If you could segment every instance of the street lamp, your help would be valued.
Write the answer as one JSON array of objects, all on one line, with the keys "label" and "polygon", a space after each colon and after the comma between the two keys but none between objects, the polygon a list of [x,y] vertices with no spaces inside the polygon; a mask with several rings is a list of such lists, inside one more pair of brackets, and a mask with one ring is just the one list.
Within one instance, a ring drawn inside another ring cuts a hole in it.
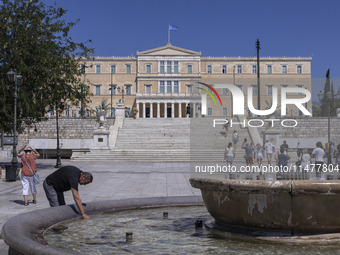
[{"label": "street lamp", "polygon": [[112,85],[112,82],[109,89],[110,90],[111,100],[111,118],[113,115],[113,107],[112,100],[113,102],[112,98],[113,94],[113,89],[114,91],[116,89],[116,85]]},{"label": "street lamp", "polygon": [[57,139],[57,158],[55,168],[60,168],[62,166],[61,161],[60,147],[59,142],[59,133],[58,116],[58,112],[59,108],[58,106],[58,102],[56,102],[56,123]]},{"label": "street lamp", "polygon": [[340,99],[340,91],[332,97],[332,96],[331,92],[327,92],[326,94],[322,93],[322,91],[321,91],[317,94],[318,96],[318,98],[321,103],[325,101],[323,100],[327,100],[328,104],[328,148],[329,146],[328,153],[328,157],[327,163],[328,165],[332,164],[331,154],[330,147],[331,138],[330,137],[330,120],[331,104],[333,101],[333,99]]},{"label": "street lamp", "polygon": [[120,89],[122,92],[122,103],[124,103],[124,89],[122,86],[122,90],[119,86],[117,89],[120,94]]},{"label": "street lamp", "polygon": [[12,162],[12,171],[15,171],[16,174],[18,162],[16,154],[17,154],[17,148],[16,150],[17,140],[16,124],[17,120],[17,94],[18,86],[21,86],[22,84],[22,76],[11,69],[7,74],[8,78],[8,79],[10,82],[14,82],[14,112],[13,131],[13,136],[14,134],[13,143],[13,154],[11,164]]}]

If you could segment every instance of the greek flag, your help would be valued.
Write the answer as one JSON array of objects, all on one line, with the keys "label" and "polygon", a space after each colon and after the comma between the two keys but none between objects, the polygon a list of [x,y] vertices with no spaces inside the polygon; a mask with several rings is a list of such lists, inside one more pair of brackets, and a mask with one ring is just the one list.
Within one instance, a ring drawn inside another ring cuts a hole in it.
[{"label": "greek flag", "polygon": [[178,26],[173,25],[169,25],[169,31],[174,30],[172,31],[177,31],[178,30]]}]

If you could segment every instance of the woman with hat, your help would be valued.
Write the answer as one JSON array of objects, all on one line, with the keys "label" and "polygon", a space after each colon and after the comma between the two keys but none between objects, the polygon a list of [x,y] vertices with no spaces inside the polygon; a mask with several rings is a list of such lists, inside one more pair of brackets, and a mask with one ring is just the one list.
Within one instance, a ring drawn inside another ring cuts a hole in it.
[{"label": "woman with hat", "polygon": [[[33,181],[33,175],[37,172],[36,163],[36,158],[40,156],[40,154],[30,146],[25,145],[22,149],[18,151],[17,156],[21,158],[22,167],[21,176],[21,181],[23,189],[23,194],[25,206],[29,205],[28,204],[28,191],[30,187],[31,191],[31,192],[33,196],[33,203],[35,204],[37,203],[36,194],[37,193],[35,185]],[[24,151],[24,153],[21,152]]]}]

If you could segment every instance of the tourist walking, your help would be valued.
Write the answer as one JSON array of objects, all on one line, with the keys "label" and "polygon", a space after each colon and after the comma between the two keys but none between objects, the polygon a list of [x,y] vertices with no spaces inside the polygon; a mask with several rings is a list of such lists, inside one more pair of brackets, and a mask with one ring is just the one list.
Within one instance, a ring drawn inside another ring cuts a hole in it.
[{"label": "tourist walking", "polygon": [[321,167],[324,163],[325,152],[324,150],[321,142],[317,142],[316,144],[316,148],[314,149],[312,153],[312,157],[315,158],[315,163],[317,172],[319,172]]},{"label": "tourist walking", "polygon": [[288,151],[289,147],[286,141],[287,140],[283,140],[283,143],[280,147],[280,148],[283,147],[285,151]]},{"label": "tourist walking", "polygon": [[[29,203],[28,202],[28,191],[30,188],[33,198],[33,204],[37,204],[37,192],[35,184],[33,180],[33,176],[37,171],[36,162],[36,158],[40,156],[40,154],[30,146],[26,145],[23,148],[18,151],[17,155],[21,160],[22,165],[21,176],[21,182],[23,190],[22,192],[24,200],[24,204],[26,207]],[[23,153],[21,152],[24,151]]]},{"label": "tourist walking", "polygon": [[288,155],[288,154],[284,149],[284,147],[281,147],[280,149],[280,153],[277,152],[277,156],[276,159],[277,157],[276,163],[277,161],[277,167],[278,165],[281,169],[281,171],[283,167],[287,167],[288,166],[288,162],[290,158]]},{"label": "tourist walking", "polygon": [[253,144],[248,145],[250,144],[247,143],[247,139],[245,138],[243,143],[242,145],[242,149],[245,149],[245,156],[246,164],[247,166],[251,166],[253,165],[254,149],[251,145]]},{"label": "tourist walking", "polygon": [[264,155],[263,156],[264,152],[264,151],[260,144],[258,143],[255,148],[256,155],[257,159],[257,164],[258,162],[259,167],[262,166],[262,162]]},{"label": "tourist walking", "polygon": [[301,168],[300,167],[301,171],[305,171],[308,172],[310,171],[311,157],[307,150],[307,148],[304,148],[299,158],[300,162],[301,160],[301,166],[300,164]]},{"label": "tourist walking", "polygon": [[78,168],[74,166],[64,166],[47,176],[43,184],[44,190],[47,198],[51,207],[65,205],[64,195],[63,192],[71,190],[74,200],[83,219],[91,218],[85,213],[78,191],[78,184],[83,185],[90,184],[93,180],[93,175],[87,172],[83,172]]},{"label": "tourist walking", "polygon": [[234,160],[235,155],[235,151],[233,147],[231,141],[225,149],[225,151],[224,155],[226,162],[227,160],[227,165],[231,167]]},{"label": "tourist walking", "polygon": [[268,163],[268,165],[271,165],[271,162],[273,153],[275,153],[275,146],[268,140],[266,140],[266,142],[264,146],[267,157]]},{"label": "tourist walking", "polygon": [[338,144],[337,147],[336,160],[335,165],[336,163],[339,168],[340,166],[340,144]]},{"label": "tourist walking", "polygon": [[238,134],[236,130],[234,130],[233,135],[233,142],[235,148],[238,141]]}]

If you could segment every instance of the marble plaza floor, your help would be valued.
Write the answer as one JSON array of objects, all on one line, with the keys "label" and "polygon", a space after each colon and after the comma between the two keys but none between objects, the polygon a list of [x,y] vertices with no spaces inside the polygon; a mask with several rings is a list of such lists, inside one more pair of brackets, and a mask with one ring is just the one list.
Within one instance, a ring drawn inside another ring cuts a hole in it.
[{"label": "marble plaza floor", "polygon": [[[192,188],[189,182],[190,174],[190,162],[161,162],[155,163],[127,162],[74,162],[62,159],[62,165],[73,165],[79,167],[81,170],[91,172],[94,178],[93,183],[85,186],[80,186],[79,190],[80,196],[83,202],[129,198],[157,197],[172,196],[196,196],[201,194],[200,190]],[[37,204],[31,204],[24,206],[22,194],[21,181],[7,182],[0,179],[0,230],[7,220],[16,215],[27,212],[49,207],[42,185],[42,181],[51,173],[56,170],[54,167],[56,160],[38,159],[37,162],[38,171],[41,179],[41,183],[37,185]],[[0,235],[0,255],[8,254],[8,247]],[[71,192],[65,192],[65,200],[68,205],[74,202]],[[9,164],[9,161],[0,160],[0,165]],[[32,196],[29,196],[29,201],[32,201]]]}]

